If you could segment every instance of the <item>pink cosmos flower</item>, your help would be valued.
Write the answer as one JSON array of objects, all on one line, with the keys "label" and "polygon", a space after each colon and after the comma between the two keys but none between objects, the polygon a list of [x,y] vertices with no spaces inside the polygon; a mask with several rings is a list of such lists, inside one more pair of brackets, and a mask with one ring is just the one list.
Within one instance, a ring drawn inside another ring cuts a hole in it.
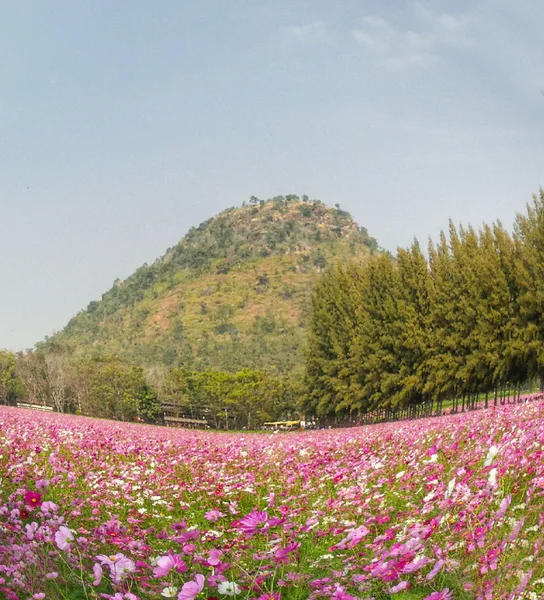
[{"label": "pink cosmos flower", "polygon": [[121,553],[112,556],[98,555],[96,558],[101,564],[109,567],[110,571],[110,575],[113,583],[118,584],[130,574],[136,570],[135,563],[130,559]]},{"label": "pink cosmos flower", "polygon": [[254,511],[245,516],[236,523],[237,527],[245,533],[249,535],[253,535],[267,522],[268,518],[268,514],[264,511],[255,511]]},{"label": "pink cosmos flower", "polygon": [[[444,564],[444,560],[440,559],[435,563],[435,564],[430,572],[427,574],[426,579],[428,581],[432,580],[439,572],[442,568]],[[439,600],[441,600],[440,597]]]},{"label": "pink cosmos flower", "polygon": [[407,581],[403,581],[398,584],[390,588],[389,592],[393,594],[402,591],[406,590],[410,588],[410,584]]},{"label": "pink cosmos flower", "polygon": [[40,508],[42,512],[46,515],[49,514],[53,514],[57,512],[59,508],[56,504],[50,501],[46,501],[41,504]]},{"label": "pink cosmos flower", "polygon": [[37,492],[28,490],[24,496],[24,500],[28,506],[34,507],[35,506],[40,506],[42,502],[41,501],[41,494]]},{"label": "pink cosmos flower", "polygon": [[177,572],[183,572],[187,571],[187,567],[185,563],[180,555],[176,555],[168,554],[168,555],[159,557],[157,560],[157,566],[153,571],[154,577],[163,577],[169,573],[174,567]]},{"label": "pink cosmos flower", "polygon": [[281,522],[281,519],[275,518],[270,518],[266,511],[261,511],[255,510],[250,513],[238,521],[234,522],[233,525],[240,529],[242,532],[251,537],[260,531],[265,531]]},{"label": "pink cosmos flower", "polygon": [[423,600],[451,600],[453,597],[453,593],[447,588],[446,588],[439,592],[433,592]]},{"label": "pink cosmos flower", "polygon": [[502,501],[498,511],[497,512],[495,516],[498,519],[502,518],[505,514],[510,504],[512,499],[512,495],[510,493],[509,495],[505,497]]},{"label": "pink cosmos flower", "polygon": [[202,574],[198,574],[194,576],[194,581],[190,581],[185,583],[182,588],[178,595],[177,600],[192,600],[202,591],[205,582],[205,578]]},{"label": "pink cosmos flower", "polygon": [[93,567],[94,578],[93,582],[93,586],[98,586],[101,582],[103,575],[103,570],[100,564],[96,563],[95,563]]},{"label": "pink cosmos flower", "polygon": [[343,549],[352,548],[361,542],[365,536],[369,534],[369,529],[364,526],[361,526],[356,528],[349,530],[347,536],[340,542],[333,547],[336,549]]},{"label": "pink cosmos flower", "polygon": [[216,509],[213,509],[205,513],[205,518],[208,520],[212,522],[216,522],[220,518],[225,516],[225,514],[220,511]]},{"label": "pink cosmos flower", "polygon": [[426,556],[417,559],[411,562],[402,568],[402,574],[409,574],[414,572],[420,569],[432,560]]},{"label": "pink cosmos flower", "polygon": [[74,537],[70,529],[63,525],[61,525],[58,530],[55,534],[55,542],[57,546],[60,550],[67,550],[70,546],[70,542],[74,541]]},{"label": "pink cosmos flower", "polygon": [[278,548],[274,553],[274,557],[275,561],[280,563],[288,561],[289,554],[297,550],[301,546],[300,542],[289,542],[286,547],[282,548]]},{"label": "pink cosmos flower", "polygon": [[209,557],[207,561],[210,566],[216,566],[220,563],[221,551],[220,551],[216,549],[212,549],[210,552]]}]

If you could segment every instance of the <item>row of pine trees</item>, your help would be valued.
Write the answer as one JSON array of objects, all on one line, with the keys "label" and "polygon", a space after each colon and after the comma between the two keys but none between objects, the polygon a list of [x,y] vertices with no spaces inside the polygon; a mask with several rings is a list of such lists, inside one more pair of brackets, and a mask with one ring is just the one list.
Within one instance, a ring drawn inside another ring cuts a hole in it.
[{"label": "row of pine trees", "polygon": [[396,257],[384,253],[371,256],[364,264],[349,264],[331,268],[316,285],[312,300],[305,373],[305,411],[318,416],[359,414],[377,410],[391,410],[424,404],[441,406],[443,401],[463,398],[472,401],[481,393],[493,396],[506,387],[515,389],[528,381],[544,382],[544,193],[542,189],[524,213],[517,215],[512,236],[499,222],[476,231],[472,228],[457,228],[450,222],[448,235],[442,233],[438,242],[431,242],[425,254],[416,240],[409,249],[398,249]]}]

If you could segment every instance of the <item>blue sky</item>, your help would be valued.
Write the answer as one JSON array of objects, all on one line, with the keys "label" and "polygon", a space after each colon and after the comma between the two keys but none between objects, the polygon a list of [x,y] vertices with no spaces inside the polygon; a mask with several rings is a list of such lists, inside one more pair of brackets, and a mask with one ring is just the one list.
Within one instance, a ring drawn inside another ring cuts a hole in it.
[{"label": "blue sky", "polygon": [[151,262],[178,241],[189,227],[253,195],[264,197],[290,193],[307,194],[333,205],[338,202],[385,247],[393,251],[417,236],[423,243],[447,226],[448,218],[475,225],[500,218],[507,226],[544,181],[544,52],[541,29],[544,18],[544,3],[526,0],[424,1],[237,0],[85,1],[1,1],[0,44],[0,262],[3,280],[0,308],[0,347],[26,348],[65,325],[68,319],[109,288],[115,277],[124,278],[144,262]]}]

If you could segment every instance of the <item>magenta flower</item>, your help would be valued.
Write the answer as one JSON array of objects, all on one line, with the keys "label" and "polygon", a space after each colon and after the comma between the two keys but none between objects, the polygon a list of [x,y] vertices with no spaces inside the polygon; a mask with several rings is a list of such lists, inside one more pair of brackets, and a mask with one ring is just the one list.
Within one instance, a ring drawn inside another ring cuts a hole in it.
[{"label": "magenta flower", "polygon": [[275,518],[270,518],[266,511],[259,511],[255,510],[232,524],[250,537],[261,531],[267,530],[272,526],[276,525],[281,522],[281,519]]},{"label": "magenta flower", "polygon": [[278,548],[274,553],[274,557],[275,561],[280,563],[283,562],[288,562],[289,555],[295,551],[301,546],[300,542],[290,542],[283,548]]},{"label": "magenta flower", "polygon": [[24,500],[27,505],[32,507],[41,505],[41,494],[37,492],[28,490],[24,496]]},{"label": "magenta flower", "polygon": [[192,600],[202,591],[205,582],[205,578],[202,574],[198,574],[194,576],[194,581],[190,581],[185,583],[182,588],[178,595],[177,600]]}]

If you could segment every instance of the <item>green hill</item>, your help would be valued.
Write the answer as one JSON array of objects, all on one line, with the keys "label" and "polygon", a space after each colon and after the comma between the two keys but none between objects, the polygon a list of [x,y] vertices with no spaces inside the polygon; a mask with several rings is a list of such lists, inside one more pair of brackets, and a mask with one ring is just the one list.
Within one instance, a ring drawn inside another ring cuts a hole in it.
[{"label": "green hill", "polygon": [[318,201],[288,195],[265,201],[252,197],[248,206],[228,209],[190,230],[182,240],[151,265],[145,264],[124,281],[116,281],[99,301],[93,301],[61,330],[43,344],[46,348],[56,344],[77,355],[113,355],[138,364],[184,365],[188,368],[234,371],[244,368],[256,368],[275,373],[291,372],[300,363],[310,291],[317,276],[330,262],[358,257],[362,259],[377,248],[376,241],[354,222],[349,214],[338,207],[330,208]]}]

